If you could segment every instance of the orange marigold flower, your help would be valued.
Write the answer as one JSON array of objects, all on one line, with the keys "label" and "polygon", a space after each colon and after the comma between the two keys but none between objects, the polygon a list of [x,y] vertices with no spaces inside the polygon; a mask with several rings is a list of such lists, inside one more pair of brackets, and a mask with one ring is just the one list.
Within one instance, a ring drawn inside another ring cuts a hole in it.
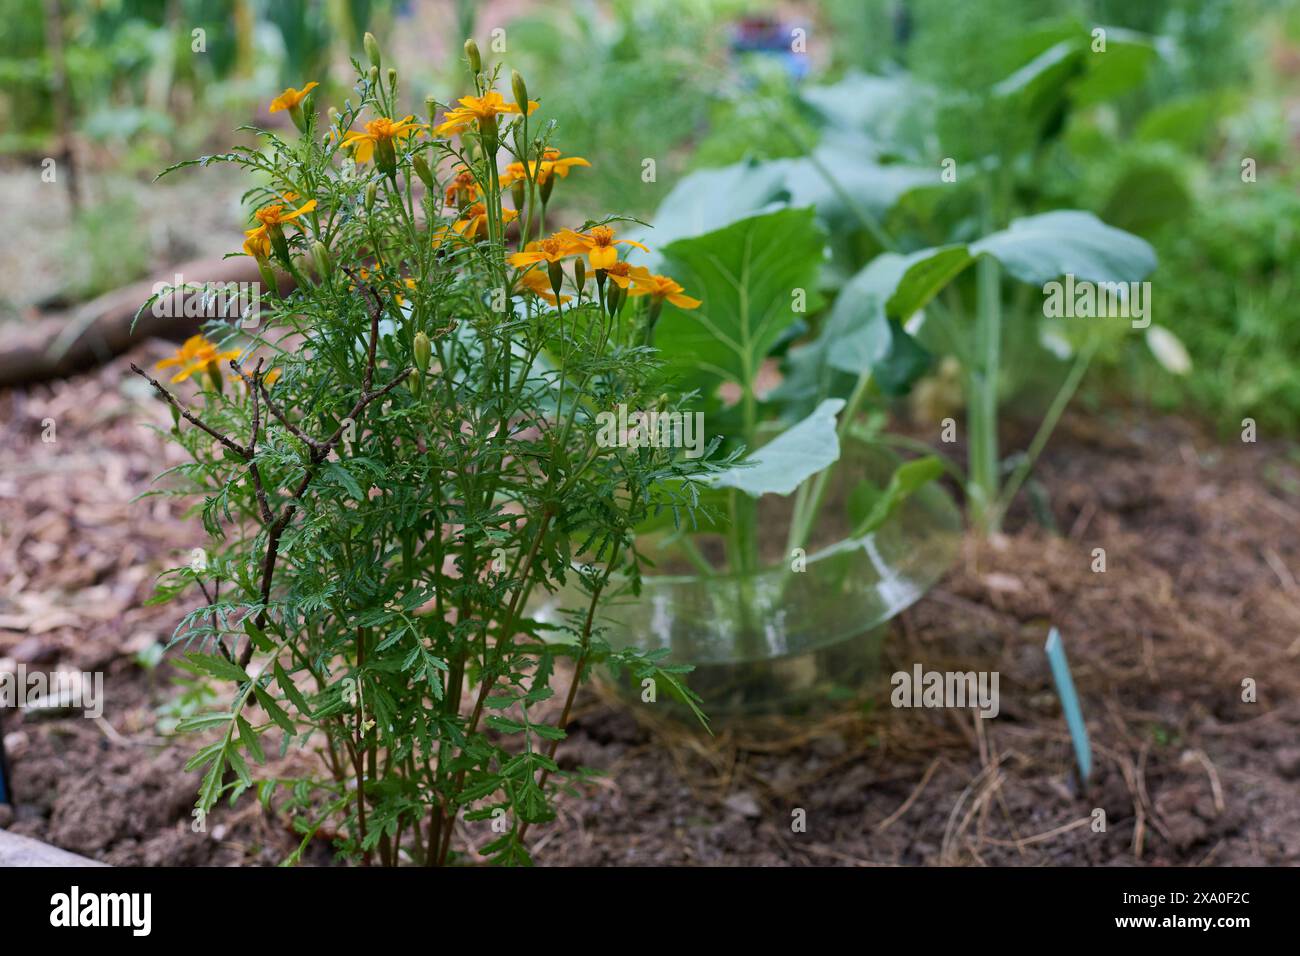
[{"label": "orange marigold flower", "polygon": [[[259,208],[254,214],[260,225],[245,232],[246,240],[243,247],[246,254],[265,258],[269,257],[272,241],[271,237],[274,230],[279,230],[284,223],[289,222],[315,209],[317,205],[316,200],[310,200],[299,208],[285,213],[286,203],[275,203]],[[287,193],[284,198],[297,198],[295,193]]]},{"label": "orange marigold flower", "polygon": [[264,259],[269,258],[271,253],[271,242],[268,233],[260,227],[247,232],[247,237],[243,244],[243,250],[246,255]]},{"label": "orange marigold flower", "polygon": [[606,274],[613,283],[624,289],[635,283],[648,281],[652,278],[648,269],[642,266],[634,266],[624,261],[616,261],[606,269]]},{"label": "orange marigold flower", "polygon": [[684,310],[691,310],[701,306],[701,300],[685,295],[683,287],[674,280],[666,276],[649,274],[647,269],[645,276],[638,279],[629,291],[630,296],[650,295],[655,302],[666,301]]},{"label": "orange marigold flower", "polygon": [[[539,185],[545,185],[553,175],[566,179],[570,169],[576,166],[590,167],[590,162],[584,158],[575,156],[562,158],[559,150],[549,146],[544,152],[542,160],[531,163],[533,177]],[[527,179],[526,171],[523,162],[509,163],[501,176],[501,185],[504,189],[517,181]]]},{"label": "orange marigold flower", "polygon": [[[310,200],[297,209],[289,212],[285,212],[286,203],[274,203],[260,208],[254,213],[254,217],[265,227],[269,227],[282,224],[293,220],[315,209],[317,205],[316,200]],[[297,198],[295,193],[287,193],[285,199]]]},{"label": "orange marigold flower", "polygon": [[461,166],[455,177],[445,190],[445,200],[447,206],[460,206],[477,200],[480,194],[480,190],[476,179],[473,173]]},{"label": "orange marigold flower", "polygon": [[615,231],[607,226],[596,226],[584,234],[565,229],[559,234],[576,253],[585,253],[594,269],[606,270],[618,260],[617,245],[624,244],[634,246],[644,251],[648,251],[644,245],[636,241],[627,239],[614,239]]},{"label": "orange marigold flower", "polygon": [[398,121],[385,117],[380,117],[366,123],[364,132],[349,132],[340,146],[353,150],[353,157],[357,163],[365,163],[370,161],[377,147],[383,145],[391,146],[395,141],[403,141],[427,127],[413,122],[413,115],[409,115]]},{"label": "orange marigold flower", "polygon": [[213,371],[220,362],[236,358],[241,354],[241,349],[218,350],[217,346],[199,334],[188,338],[174,355],[157,363],[156,368],[181,367],[171,378],[172,383],[182,382],[195,373],[206,370]]},{"label": "orange marigold flower", "polygon": [[290,87],[286,89],[270,103],[269,112],[273,113],[285,110],[290,110],[300,105],[310,92],[313,89],[319,85],[316,81],[311,81],[300,90]]},{"label": "orange marigold flower", "polygon": [[[444,115],[444,122],[435,128],[435,133],[440,136],[446,136],[460,131],[475,122],[482,124],[494,122],[498,114],[519,114],[524,112],[517,103],[507,103],[502,95],[495,91],[489,91],[482,97],[466,96],[459,99],[460,106],[450,110]],[[529,100],[527,104],[527,111],[529,115],[539,106],[538,102]]]},{"label": "orange marigold flower", "polygon": [[539,263],[558,262],[569,256],[580,254],[581,250],[574,247],[573,243],[559,233],[548,238],[528,242],[523,251],[511,254],[507,260],[512,267],[523,268]]},{"label": "orange marigold flower", "polygon": [[[462,211],[461,217],[449,227],[443,227],[434,235],[433,246],[438,247],[453,234],[458,235],[470,242],[486,237],[488,233],[488,219],[485,203],[475,202]],[[502,207],[502,223],[514,222],[518,215],[517,211]]]}]

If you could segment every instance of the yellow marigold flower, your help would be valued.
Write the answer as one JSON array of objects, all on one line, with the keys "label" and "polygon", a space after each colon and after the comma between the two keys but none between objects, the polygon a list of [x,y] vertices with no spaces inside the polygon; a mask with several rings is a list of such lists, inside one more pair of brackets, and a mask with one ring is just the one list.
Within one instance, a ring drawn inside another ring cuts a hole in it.
[{"label": "yellow marigold flower", "polygon": [[269,112],[273,113],[285,110],[290,110],[300,105],[310,92],[313,89],[319,85],[316,81],[311,81],[300,90],[290,87],[285,90],[270,103]]},{"label": "yellow marigold flower", "polygon": [[547,269],[540,266],[534,266],[521,276],[519,282],[524,289],[538,296],[553,306],[570,301],[572,297],[567,295],[562,295],[557,298],[552,288]]},{"label": "yellow marigold flower", "polygon": [[[466,96],[459,99],[460,107],[449,110],[444,116],[444,122],[435,128],[435,133],[440,136],[446,136],[460,131],[473,123],[488,124],[495,122],[496,116],[500,114],[519,114],[524,112],[517,103],[507,103],[502,95],[495,91],[490,91],[481,97]],[[539,106],[538,102],[529,100],[527,104],[527,111],[529,115]]]},{"label": "yellow marigold flower", "polygon": [[377,147],[391,148],[394,141],[403,141],[426,127],[413,122],[413,115],[409,115],[398,122],[386,117],[379,117],[367,123],[364,132],[349,132],[340,146],[353,150],[353,157],[357,163],[365,163],[370,161]]},{"label": "yellow marigold flower", "polygon": [[685,295],[683,287],[673,279],[660,275],[650,275],[646,269],[646,276],[635,279],[632,288],[628,290],[630,296],[650,295],[655,302],[661,302],[665,300],[681,309],[691,310],[701,306],[701,300]]},{"label": "yellow marigold flower", "polygon": [[[433,247],[438,247],[453,234],[458,235],[470,242],[486,237],[488,233],[488,223],[486,207],[483,202],[475,202],[462,211],[461,217],[449,227],[443,227],[434,234]],[[502,223],[510,223],[518,217],[517,211],[502,207]]]},{"label": "yellow marigold flower", "polygon": [[544,239],[531,241],[525,246],[524,250],[507,256],[509,264],[517,268],[524,268],[539,263],[558,262],[567,257],[582,252],[560,233]]},{"label": "yellow marigold flower", "polygon": [[[570,169],[576,166],[590,167],[591,163],[584,158],[575,156],[562,158],[559,150],[549,146],[544,152],[542,160],[532,162],[533,177],[540,186],[546,184],[553,175],[566,179]],[[515,162],[507,165],[501,179],[501,185],[504,189],[517,181],[527,179],[524,163]]]},{"label": "yellow marigold flower", "polygon": [[648,269],[642,266],[633,266],[624,261],[616,261],[606,269],[606,274],[613,283],[624,289],[628,289],[633,283],[648,282],[652,278]]},{"label": "yellow marigold flower", "polygon": [[217,346],[199,334],[188,338],[174,355],[157,363],[156,368],[181,367],[171,378],[171,383],[178,383],[187,379],[194,373],[206,370],[212,372],[217,369],[218,363],[236,358],[241,354],[241,349],[232,349],[218,352]]},{"label": "yellow marigold flower", "polygon": [[616,247],[621,244],[634,246],[644,251],[648,251],[643,244],[630,239],[614,239],[615,231],[607,226],[595,226],[586,234],[565,230],[557,234],[570,244],[571,248],[578,253],[585,253],[594,269],[606,270],[617,261],[618,255]]}]

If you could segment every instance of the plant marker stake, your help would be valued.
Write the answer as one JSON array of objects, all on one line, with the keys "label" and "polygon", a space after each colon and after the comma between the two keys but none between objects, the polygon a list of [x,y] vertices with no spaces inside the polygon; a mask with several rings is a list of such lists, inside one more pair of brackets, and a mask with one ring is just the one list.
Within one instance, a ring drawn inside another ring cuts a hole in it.
[{"label": "plant marker stake", "polygon": [[1089,739],[1063,645],[1058,631],[1054,626],[1049,633],[1045,648],[1073,744],[1081,780],[1086,783],[1089,777],[1091,768],[1091,751]]}]

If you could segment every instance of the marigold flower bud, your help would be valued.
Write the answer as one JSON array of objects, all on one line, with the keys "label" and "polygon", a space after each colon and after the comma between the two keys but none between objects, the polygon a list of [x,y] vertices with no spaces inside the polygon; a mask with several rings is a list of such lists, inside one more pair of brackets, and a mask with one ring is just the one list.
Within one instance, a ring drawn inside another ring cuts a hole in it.
[{"label": "marigold flower bud", "polygon": [[382,58],[380,49],[376,39],[372,32],[365,32],[363,40],[363,45],[372,66],[376,69],[382,67]]},{"label": "marigold flower bud", "polygon": [[586,269],[585,260],[580,257],[575,260],[574,273],[575,286],[580,296],[585,287],[586,277]]},{"label": "marigold flower bud", "polygon": [[465,40],[464,51],[472,73],[476,75],[481,72],[482,66],[481,58],[478,47],[474,40],[472,38]]},{"label": "marigold flower bud", "polygon": [[511,190],[512,196],[516,210],[520,211],[524,208],[526,196],[525,191],[525,182],[522,180],[516,180],[511,185]]},{"label": "marigold flower bud", "polygon": [[425,104],[427,117],[432,124],[437,111],[437,106],[436,99],[432,96],[427,96],[425,99]]},{"label": "marigold flower bud", "polygon": [[516,103],[520,105],[521,109],[526,109],[529,101],[527,88],[524,80],[521,74],[516,70],[512,70],[511,84]]},{"label": "marigold flower bud", "polygon": [[421,331],[415,335],[413,343],[413,358],[418,369],[422,373],[427,371],[431,355],[431,342],[427,335]]},{"label": "marigold flower bud", "polygon": [[561,261],[548,261],[548,274],[552,288],[556,296],[558,297],[563,283],[564,275]]},{"label": "marigold flower bud", "polygon": [[379,72],[378,67],[372,66],[369,69],[367,74],[370,85],[374,86],[378,84]]},{"label": "marigold flower bud", "polygon": [[372,212],[375,204],[377,192],[377,183],[372,181],[367,187],[365,195],[365,208],[368,213]]},{"label": "marigold flower bud", "polygon": [[428,190],[432,192],[436,189],[431,170],[423,156],[417,154],[412,157],[412,166],[417,175]]},{"label": "marigold flower bud", "polygon": [[387,78],[390,89],[395,89],[397,84],[397,70],[394,68],[389,68],[387,72]]},{"label": "marigold flower bud", "polygon": [[317,275],[323,281],[327,281],[333,273],[333,262],[328,250],[322,241],[318,240],[311,245],[311,254]]}]

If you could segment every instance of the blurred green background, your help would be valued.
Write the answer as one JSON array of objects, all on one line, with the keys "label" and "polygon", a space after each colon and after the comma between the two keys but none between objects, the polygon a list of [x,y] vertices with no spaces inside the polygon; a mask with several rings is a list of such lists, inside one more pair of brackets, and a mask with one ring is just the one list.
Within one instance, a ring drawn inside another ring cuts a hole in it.
[{"label": "blurred green background", "polygon": [[[1300,4],[1293,0],[844,0],[773,4],[721,0],[561,0],[469,3],[437,0],[0,0],[0,195],[10,227],[0,239],[0,322],[29,320],[44,309],[75,302],[196,255],[230,252],[244,220],[238,183],[211,174],[152,182],[164,165],[226,145],[242,123],[274,124],[265,106],[280,89],[318,79],[321,104],[345,98],[364,30],[372,30],[400,70],[412,111],[431,93],[446,101],[466,92],[460,41],[473,34],[488,60],[523,71],[566,153],[588,157],[594,168],[573,173],[557,201],[585,216],[620,212],[650,219],[674,187],[694,171],[751,160],[777,160],[829,148],[853,180],[853,141],[879,166],[935,165],[948,156],[965,165],[1024,141],[1015,184],[1023,209],[1084,208],[1153,242],[1161,260],[1153,282],[1156,321],[1174,332],[1192,360],[1189,374],[1175,374],[1146,347],[1119,348],[1088,382],[1091,397],[1187,411],[1229,432],[1249,413],[1265,428],[1295,433],[1300,425],[1300,192]],[[1068,103],[1044,96],[1031,123],[998,107],[1007,80],[1101,24],[1114,45],[1115,70],[1074,76]],[[878,210],[893,234],[933,243],[962,230],[963,192],[903,188]],[[869,234],[834,228],[828,285],[878,251]],[[55,187],[41,182],[42,163],[53,157],[61,174]]]}]

